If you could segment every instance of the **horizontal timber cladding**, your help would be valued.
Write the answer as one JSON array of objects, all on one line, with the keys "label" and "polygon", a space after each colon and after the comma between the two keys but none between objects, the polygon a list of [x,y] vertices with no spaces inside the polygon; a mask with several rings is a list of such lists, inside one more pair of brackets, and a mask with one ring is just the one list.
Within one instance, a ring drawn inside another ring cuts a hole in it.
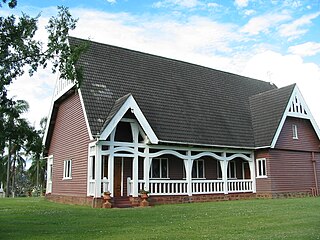
[{"label": "horizontal timber cladding", "polygon": [[[306,119],[302,119],[298,118],[288,117],[285,122],[278,138],[275,148],[286,149],[306,151],[312,151],[319,152],[320,150],[319,148],[320,142],[312,126],[310,121]],[[296,125],[297,129],[297,139],[293,139],[293,125]]]},{"label": "horizontal timber cladding", "polygon": [[[256,191],[257,195],[260,194],[271,194],[271,184],[270,165],[270,161],[269,150],[260,150],[255,153],[255,159],[264,158],[266,159],[266,166],[267,178],[256,178]],[[257,168],[255,168],[256,174],[255,174],[257,177]],[[256,166],[256,163],[255,164]]]},{"label": "horizontal timber cladding", "polygon": [[[57,115],[48,154],[53,156],[53,175],[52,179],[53,183],[52,190],[52,194],[63,195],[86,196],[87,188],[87,165],[89,136],[79,95],[75,92],[63,101],[60,103]],[[63,179],[64,160],[72,160],[71,167],[71,175],[72,179]]]},{"label": "horizontal timber cladding", "polygon": [[312,152],[293,151],[283,150],[278,150],[274,149],[269,151],[269,159],[266,161],[269,161],[269,173],[271,180],[271,188],[273,193],[282,192],[311,192],[311,189],[315,187],[315,180],[312,159]]},{"label": "horizontal timber cladding", "polygon": [[320,153],[316,153],[315,156],[316,164],[315,162],[316,167],[316,171],[318,183],[318,192],[320,195]]}]

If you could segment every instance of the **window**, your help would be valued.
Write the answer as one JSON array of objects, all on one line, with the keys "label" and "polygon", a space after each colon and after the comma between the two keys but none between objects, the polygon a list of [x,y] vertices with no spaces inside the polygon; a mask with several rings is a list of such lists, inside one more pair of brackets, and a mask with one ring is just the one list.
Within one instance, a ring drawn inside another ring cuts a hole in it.
[{"label": "window", "polygon": [[192,172],[192,178],[203,178],[205,177],[204,170],[204,160],[200,159],[199,160],[195,160],[193,163]]},{"label": "window", "polygon": [[236,161],[229,161],[228,168],[228,170],[227,175],[228,179],[235,179],[236,177]]},{"label": "window", "polygon": [[108,157],[107,155],[103,155],[102,157],[101,166],[102,164],[101,170],[101,174],[102,178],[108,178]]},{"label": "window", "polygon": [[95,178],[95,156],[90,156],[91,166],[90,179],[94,180]]},{"label": "window", "polygon": [[259,178],[263,178],[267,177],[266,166],[266,159],[264,158],[260,158],[262,159],[258,159],[256,160],[257,164],[257,177]]},{"label": "window", "polygon": [[292,127],[293,140],[294,139],[298,139],[298,132],[297,125],[293,124]]},{"label": "window", "polygon": [[168,178],[168,159],[164,158],[154,158],[152,161],[151,169],[150,174],[150,178]]},{"label": "window", "polygon": [[72,160],[65,160],[64,162],[64,166],[63,179],[72,179],[71,171],[72,169]]},{"label": "window", "polygon": [[222,171],[220,161],[216,161],[217,163],[217,168],[216,166],[217,170],[217,179],[222,179]]}]

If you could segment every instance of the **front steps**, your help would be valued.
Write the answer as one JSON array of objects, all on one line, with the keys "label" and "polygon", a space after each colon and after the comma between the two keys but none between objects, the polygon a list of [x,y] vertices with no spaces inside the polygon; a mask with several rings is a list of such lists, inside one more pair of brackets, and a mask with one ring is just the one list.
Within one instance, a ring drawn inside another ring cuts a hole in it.
[{"label": "front steps", "polygon": [[132,205],[132,202],[131,202],[129,197],[123,196],[125,197],[113,197],[112,202],[112,207],[115,208],[129,208],[136,207]]}]

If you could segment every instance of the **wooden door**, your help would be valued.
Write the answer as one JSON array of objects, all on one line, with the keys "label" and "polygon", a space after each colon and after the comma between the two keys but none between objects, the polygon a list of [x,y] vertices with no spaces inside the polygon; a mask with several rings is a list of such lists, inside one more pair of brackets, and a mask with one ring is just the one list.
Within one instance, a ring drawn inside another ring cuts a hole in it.
[{"label": "wooden door", "polygon": [[121,175],[122,163],[122,159],[120,158],[114,158],[114,196],[117,197],[121,196],[121,179],[122,173]]},{"label": "wooden door", "polygon": [[249,164],[248,162],[243,162],[244,166],[243,164],[244,168],[244,179],[251,179],[251,176]]}]

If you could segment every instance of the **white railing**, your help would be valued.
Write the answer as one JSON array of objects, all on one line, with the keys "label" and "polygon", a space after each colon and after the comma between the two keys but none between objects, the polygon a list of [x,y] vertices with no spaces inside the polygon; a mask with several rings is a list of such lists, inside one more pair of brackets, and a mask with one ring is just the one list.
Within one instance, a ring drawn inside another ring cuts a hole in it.
[{"label": "white railing", "polygon": [[[132,195],[133,191],[133,179],[132,181],[130,177],[128,177],[127,180],[127,196],[128,196]],[[138,191],[142,190],[143,188],[144,190],[145,182],[144,180],[138,180]]]},{"label": "white railing", "polygon": [[149,183],[149,187],[150,195],[186,195],[188,187],[187,189],[188,184],[186,180],[150,180]]},{"label": "white railing", "polygon": [[102,187],[102,195],[103,193],[103,192],[107,192],[107,191],[111,192],[110,188],[109,187],[110,183],[109,185],[109,180],[108,179],[104,177],[101,181]]},{"label": "white railing", "polygon": [[[109,185],[109,180],[107,178],[103,178],[102,180],[101,178],[101,194],[102,196],[104,191],[105,192],[110,191],[109,187],[110,183]],[[94,196],[95,192],[96,182],[94,179],[90,179],[92,180],[89,180],[89,196]]]},{"label": "white railing", "polygon": [[95,180],[89,180],[89,196],[94,196],[95,188]]},{"label": "white railing", "polygon": [[[149,189],[150,195],[188,195],[188,184],[186,180],[154,180],[149,180]],[[213,194],[224,193],[224,189],[225,185],[223,180],[192,180],[192,194]],[[228,180],[227,183],[228,189],[228,193],[235,193],[252,192],[252,180],[242,180]],[[127,180],[127,192],[128,196],[132,195],[133,191],[133,181],[130,177]],[[138,191],[144,188],[145,184],[144,180],[138,180]]]},{"label": "white railing", "polygon": [[229,180],[227,181],[228,187],[228,191],[229,193],[244,192],[252,192],[252,180],[248,179],[249,180],[240,179],[242,180]]},{"label": "white railing", "polygon": [[224,182],[221,180],[192,180],[192,193],[195,194],[204,194],[219,193],[223,193],[224,191]]}]

